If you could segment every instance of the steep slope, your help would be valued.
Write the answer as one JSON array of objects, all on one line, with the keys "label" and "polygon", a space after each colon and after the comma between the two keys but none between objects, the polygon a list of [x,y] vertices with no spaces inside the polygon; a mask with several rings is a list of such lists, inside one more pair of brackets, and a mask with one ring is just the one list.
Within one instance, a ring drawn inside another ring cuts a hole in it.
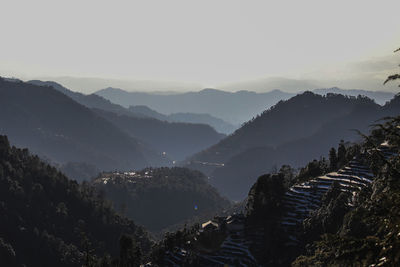
[{"label": "steep slope", "polygon": [[249,122],[231,136],[224,139],[216,145],[196,155],[189,159],[189,167],[201,170],[208,174],[211,178],[211,183],[217,187],[222,193],[234,199],[239,200],[245,197],[246,192],[255,181],[254,178],[265,172],[283,164],[288,164],[298,168],[313,159],[325,156],[328,149],[336,144],[343,138],[350,141],[354,141],[360,138],[355,129],[365,132],[373,121],[389,115],[395,114],[399,106],[394,103],[382,107],[365,97],[353,98],[330,94],[325,97],[308,92],[306,92],[287,101],[281,102],[254,120]]},{"label": "steep slope", "polygon": [[155,169],[147,169],[137,172],[115,173],[102,173],[99,177],[92,181],[92,184],[100,191],[104,192],[107,198],[111,200],[114,206],[117,210],[123,207],[126,216],[150,230],[157,232],[169,227],[189,221],[195,221],[217,213],[229,206],[229,201],[219,196],[216,190],[207,183],[207,178],[200,172],[182,168],[159,168]]},{"label": "steep slope", "polygon": [[179,122],[201,124],[205,124],[209,125],[213,128],[220,133],[226,134],[230,134],[234,132],[237,128],[237,127],[223,120],[210,115],[205,113],[201,114],[193,113],[187,113],[189,112],[184,113],[180,112],[181,113],[173,113],[169,115],[165,115],[153,110],[146,106],[141,105],[137,106],[130,106],[129,110],[139,117],[146,117],[155,118],[159,120],[173,122]]},{"label": "steep slope", "polygon": [[[251,190],[249,198],[257,201],[249,201],[250,214],[254,217],[250,227],[260,226],[259,233],[264,232],[263,243],[254,246],[261,263],[276,266],[287,266],[301,254],[305,255],[297,259],[291,266],[352,266],[356,264],[362,266],[395,266],[399,259],[398,247],[399,243],[397,238],[399,217],[398,207],[399,199],[399,164],[399,116],[373,129],[360,144],[345,147],[340,145],[336,156],[331,153],[330,162],[322,161],[314,161],[300,171],[299,175],[290,182],[285,192],[277,195],[277,199],[268,201],[271,191],[263,190]],[[267,239],[272,231],[280,234],[272,241]],[[271,209],[272,203],[280,208],[276,210]]]},{"label": "steep slope", "polygon": [[340,117],[349,114],[354,108],[357,103],[357,99],[348,98],[341,95],[329,95],[325,97],[309,92],[305,92],[294,97],[286,101],[282,101],[278,103],[270,109],[266,110],[260,115],[246,123],[232,135],[224,139],[216,145],[194,156],[194,160],[220,163],[224,163],[231,157],[249,148],[256,147],[275,147],[281,144],[297,139],[307,137],[315,133],[323,124]]},{"label": "steep slope", "polygon": [[100,261],[104,261],[101,266],[107,266],[110,262],[109,255],[116,259],[119,255],[119,241],[122,234],[127,234],[137,247],[142,250],[142,255],[147,253],[150,249],[151,243],[143,229],[137,226],[130,220],[120,217],[101,196],[96,194],[94,189],[86,184],[79,185],[74,181],[69,180],[56,169],[44,163],[36,156],[31,156],[26,148],[22,150],[10,146],[6,136],[0,136],[0,265],[12,267],[17,266],[100,266]]},{"label": "steep slope", "polygon": [[[322,206],[317,210],[304,223],[304,230],[303,241],[310,244],[307,251],[303,251],[303,256],[297,258],[293,265],[298,266],[321,265],[349,266],[355,261],[363,266],[397,266],[400,259],[399,248],[400,248],[399,233],[400,214],[399,209],[400,198],[399,181],[400,174],[399,163],[400,141],[399,128],[400,116],[374,129],[371,136],[366,139],[365,146],[368,156],[366,161],[374,177],[371,184],[353,197],[350,203],[341,201],[341,194],[326,199]],[[337,209],[339,203],[346,208]]]},{"label": "steep slope", "polygon": [[138,92],[127,92],[120,89],[106,88],[95,93],[113,102],[126,107],[138,105],[145,105],[162,113],[167,114],[183,112],[196,113],[206,113],[221,119],[235,125],[241,124],[282,99],[287,99],[294,95],[277,90],[266,93],[257,93],[246,91],[239,91],[234,93],[213,89],[207,89],[197,92],[193,92],[169,94],[154,94]]},{"label": "steep slope", "polygon": [[234,132],[238,127],[235,126],[223,120],[210,115],[205,113],[200,114],[194,113],[184,113],[180,112],[182,113],[173,113],[168,116],[169,120],[172,121],[177,122],[194,123],[198,123],[210,125],[212,127],[217,131],[224,134],[230,134]]},{"label": "steep slope", "polygon": [[245,215],[234,215],[226,217],[216,217],[211,221],[166,236],[153,253],[155,262],[163,264],[206,266],[222,266],[227,265],[242,266],[397,266],[400,259],[400,242],[399,235],[400,215],[399,211],[400,195],[400,116],[388,120],[384,123],[373,128],[370,135],[365,136],[363,142],[356,144],[340,143],[337,153],[331,148],[330,160],[314,160],[297,173],[287,165],[274,173],[260,176],[249,192]]},{"label": "steep slope", "polygon": [[52,88],[23,83],[8,82],[0,79],[0,133],[8,135],[12,143],[19,146],[27,147],[35,153],[56,163],[75,162],[86,162],[94,165],[101,170],[141,168],[151,165],[158,165],[164,163],[161,156],[157,155],[138,141],[121,131],[112,124],[95,114],[87,108],[77,103],[70,98]]},{"label": "steep slope", "polygon": [[49,81],[45,82],[36,80],[28,82],[30,83],[51,87],[67,95],[77,102],[93,110],[99,115],[112,123],[130,135],[146,143],[148,147],[152,147],[156,151],[160,153],[166,152],[175,160],[181,160],[190,155],[218,142],[224,136],[217,133],[207,125],[192,122],[178,123],[168,123],[176,121],[173,118],[156,112],[145,106],[138,106],[127,109],[119,105],[112,103],[100,96],[94,94],[86,95],[77,92],[73,92],[57,83]]},{"label": "steep slope", "polygon": [[182,160],[186,157],[220,141],[225,135],[217,133],[214,129],[207,125],[200,124],[180,123],[172,123],[150,118],[139,118],[130,116],[120,115],[110,112],[94,109],[96,113],[130,135],[140,140],[153,147],[175,161]]},{"label": "steep slope", "polygon": [[135,106],[129,106],[128,110],[135,114],[136,116],[146,118],[144,117],[153,118],[163,121],[169,121],[168,116],[160,113],[146,106],[142,105],[137,105]]},{"label": "steep slope", "polygon": [[135,114],[126,109],[119,105],[112,103],[112,102],[97,95],[93,94],[86,95],[78,92],[74,92],[66,88],[60,84],[52,81],[31,80],[26,83],[28,83],[36,85],[41,86],[51,87],[59,91],[68,96],[80,104],[89,108],[95,108],[104,110],[116,113],[122,115],[126,115],[135,116]]}]

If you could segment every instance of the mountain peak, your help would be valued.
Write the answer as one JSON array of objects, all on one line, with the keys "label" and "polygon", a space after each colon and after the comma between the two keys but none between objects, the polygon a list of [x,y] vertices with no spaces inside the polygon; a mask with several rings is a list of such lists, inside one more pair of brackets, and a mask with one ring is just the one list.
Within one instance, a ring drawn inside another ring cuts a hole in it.
[{"label": "mountain peak", "polygon": [[227,92],[220,90],[212,88],[205,88],[200,91],[198,92],[201,93],[227,93]]}]

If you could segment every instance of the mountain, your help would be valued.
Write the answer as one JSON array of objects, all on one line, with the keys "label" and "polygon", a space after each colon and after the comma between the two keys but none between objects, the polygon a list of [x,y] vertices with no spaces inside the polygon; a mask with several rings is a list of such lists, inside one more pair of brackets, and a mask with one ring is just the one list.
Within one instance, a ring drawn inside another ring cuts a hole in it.
[{"label": "mountain", "polygon": [[155,118],[159,120],[173,122],[179,122],[201,124],[205,124],[209,125],[213,128],[220,133],[226,134],[230,134],[234,132],[237,128],[237,127],[223,120],[210,115],[205,113],[204,114],[190,113],[174,113],[169,115],[165,115],[153,110],[146,106],[141,105],[137,106],[130,106],[129,110],[137,116]]},{"label": "mountain", "polygon": [[245,81],[223,84],[217,87],[223,90],[232,91],[247,90],[261,93],[262,92],[266,92],[278,89],[287,92],[291,92],[295,93],[297,92],[309,90],[313,88],[320,88],[321,82],[316,80],[298,79],[294,79],[279,77],[271,77],[262,79]]},{"label": "mountain", "polygon": [[378,104],[383,105],[388,101],[390,101],[395,95],[395,93],[378,91],[357,90],[355,89],[342,89],[335,87],[331,87],[333,88],[327,88],[317,89],[313,90],[313,92],[318,94],[325,95],[329,93],[341,94],[343,95],[354,96],[363,95],[375,100]]},{"label": "mountain", "polygon": [[173,167],[175,168],[156,168],[146,169],[136,172],[114,173],[103,173],[91,183],[99,190],[97,191],[105,192],[105,196],[113,202],[113,206],[117,210],[123,209],[126,216],[132,219],[141,225],[145,226],[148,230],[157,232],[169,227],[189,221],[197,221],[214,215],[229,206],[230,202],[218,195],[217,191],[208,184],[206,176],[199,172],[187,169]]},{"label": "mountain", "polygon": [[12,144],[23,147],[27,147],[33,152],[57,164],[63,164],[69,162],[84,162],[93,165],[102,170],[143,168],[147,166],[162,165],[167,164],[166,159],[116,127],[111,123],[97,115],[89,109],[79,104],[65,95],[51,88],[20,82],[7,82],[0,78],[0,133],[8,135]]},{"label": "mountain", "polygon": [[77,102],[91,109],[97,114],[115,125],[121,130],[127,133],[134,138],[147,143],[147,146],[152,148],[160,153],[165,152],[169,156],[175,160],[181,160],[190,155],[218,142],[224,135],[218,133],[213,129],[207,125],[196,123],[169,123],[175,121],[164,115],[152,110],[145,106],[138,106],[127,109],[119,105],[112,103],[100,96],[94,94],[86,95],[71,91],[57,83],[53,82],[44,82],[36,80],[28,82],[39,85],[49,86],[67,95]]},{"label": "mountain", "polygon": [[[312,162],[300,171],[300,175],[292,180],[290,184],[281,192],[273,182],[273,175],[260,177],[249,193],[249,215],[253,217],[248,226],[253,228],[258,226],[260,234],[264,232],[263,244],[258,244],[259,254],[260,264],[268,264],[276,266],[352,266],[356,262],[361,266],[396,266],[399,258],[398,222],[400,221],[399,210],[399,154],[400,150],[399,129],[400,116],[393,119],[387,120],[372,130],[361,143],[339,147],[337,155],[328,162]],[[332,169],[325,164],[331,164],[335,157],[342,162],[341,166],[337,165]],[[278,233],[272,238],[265,238],[273,232]]]},{"label": "mountain", "polygon": [[286,165],[279,170],[260,176],[251,188],[248,194],[245,213],[226,216],[216,216],[203,224],[184,229],[168,235],[154,247],[152,262],[160,265],[193,266],[380,266],[397,266],[400,258],[399,248],[400,198],[400,157],[400,116],[388,119],[373,127],[371,134],[364,136],[362,141],[358,143],[340,142],[338,149],[330,148],[329,159],[313,160],[298,171]]},{"label": "mountain", "polygon": [[31,266],[110,266],[112,257],[118,264],[123,264],[125,248],[119,244],[125,244],[120,240],[128,240],[140,253],[136,259],[140,264],[141,256],[149,252],[152,244],[145,230],[129,220],[118,215],[101,195],[96,193],[95,189],[86,183],[80,185],[75,181],[70,180],[62,174],[58,170],[43,162],[36,156],[32,156],[27,149],[19,149],[10,146],[8,139],[4,136],[0,136],[0,262],[2,266],[16,267]]},{"label": "mountain", "polygon": [[82,77],[64,76],[58,77],[50,76],[44,77],[38,77],[42,80],[52,80],[62,84],[74,91],[78,91],[82,92],[86,94],[90,94],[94,92],[100,88],[104,88],[112,85],[112,86],[120,88],[125,88],[130,91],[134,91],[135,90],[149,92],[153,91],[164,92],[173,92],[177,91],[179,92],[186,91],[190,89],[201,89],[201,85],[196,83],[182,82],[163,80],[164,81],[146,80],[128,80],[107,78],[87,77]]},{"label": "mountain", "polygon": [[386,116],[398,114],[400,106],[396,103],[398,96],[383,107],[366,97],[346,97],[342,95],[330,94],[323,96],[309,92],[305,92],[286,101],[282,101],[253,120],[247,123],[233,134],[224,139],[217,144],[199,153],[188,159],[187,167],[198,169],[210,176],[210,182],[231,199],[239,200],[244,198],[247,191],[254,182],[254,178],[283,164],[288,164],[294,167],[299,167],[313,159],[325,156],[328,149],[339,142],[343,138],[351,142],[361,138],[354,129],[358,129],[363,132],[367,131],[370,124],[375,121]]},{"label": "mountain", "polygon": [[169,120],[168,116],[160,113],[144,105],[139,105],[135,106],[129,106],[128,110],[130,111],[137,116],[140,117],[146,118],[146,117],[150,118],[154,118],[163,121],[169,121]]},{"label": "mountain", "polygon": [[51,81],[30,80],[26,83],[34,84],[34,85],[50,87],[55,89],[71,98],[78,103],[89,108],[95,108],[104,110],[116,113],[122,115],[128,115],[132,116],[136,115],[119,105],[112,103],[112,102],[97,95],[93,94],[86,95],[78,92],[74,92],[70,90],[58,83]]},{"label": "mountain", "polygon": [[169,120],[172,121],[176,122],[197,123],[206,124],[211,126],[212,127],[218,132],[225,134],[230,134],[234,132],[238,127],[234,126],[234,125],[223,120],[210,115],[205,113],[201,114],[191,113],[173,113],[169,115],[168,116]]},{"label": "mountain", "polygon": [[94,93],[125,107],[140,105],[144,105],[148,107],[164,114],[179,113],[193,113],[202,114],[206,113],[221,119],[234,125],[241,124],[281,100],[290,98],[293,94],[287,93],[277,90],[266,93],[257,93],[246,91],[239,91],[234,93],[213,89],[205,89],[198,92],[194,92],[167,94],[153,93],[131,92],[124,91],[120,89],[111,88],[107,88]]},{"label": "mountain", "polygon": [[216,143],[224,137],[224,135],[218,133],[210,126],[201,124],[179,123],[172,123],[150,118],[141,118],[123,115],[119,115],[114,113],[96,109],[94,109],[94,112],[131,136],[143,141],[146,144],[162,152],[163,155],[175,161],[182,160],[188,156]]}]

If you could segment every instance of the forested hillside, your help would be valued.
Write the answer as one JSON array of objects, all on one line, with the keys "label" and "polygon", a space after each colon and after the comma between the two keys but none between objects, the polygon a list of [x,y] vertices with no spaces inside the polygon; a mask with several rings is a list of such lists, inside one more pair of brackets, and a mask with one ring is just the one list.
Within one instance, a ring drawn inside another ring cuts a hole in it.
[{"label": "forested hillside", "polygon": [[396,266],[400,258],[399,250],[400,246],[399,235],[400,215],[399,211],[400,191],[400,117],[390,118],[374,127],[370,135],[362,136],[362,142],[355,144],[341,142],[337,149],[331,147],[328,159],[315,160],[310,162],[298,172],[286,164],[274,173],[262,175],[249,191],[245,215],[234,215],[226,217],[216,217],[211,221],[169,235],[153,251],[153,260],[161,265],[166,264],[206,266],[220,265],[279,266]]},{"label": "forested hillside", "polygon": [[99,192],[104,192],[106,197],[111,200],[115,209],[120,211],[136,222],[144,226],[151,231],[158,232],[179,224],[181,228],[185,222],[191,223],[198,222],[214,215],[229,207],[230,203],[219,195],[215,189],[208,184],[207,178],[200,172],[182,168],[155,168],[145,169],[141,171],[120,173],[103,173],[92,182]]},{"label": "forested hillside", "polygon": [[0,79],[0,133],[8,135],[10,142],[14,145],[28,148],[33,152],[58,164],[69,162],[85,162],[93,165],[102,170],[141,168],[148,166],[158,166],[167,163],[165,158],[148,147],[144,146],[141,142],[125,133],[106,120],[100,117],[87,108],[79,104],[63,94],[51,88],[20,82],[10,82]]},{"label": "forested hillside", "polygon": [[[365,162],[373,174],[373,183],[358,193],[352,202],[343,202],[341,195],[325,200],[324,204],[304,223],[304,240],[309,244],[303,252],[303,256],[298,257],[293,264],[295,266],[326,265],[334,265],[341,266],[352,265],[355,261],[364,266],[394,266],[400,262],[400,209],[400,117],[396,117],[376,126],[370,137],[366,136],[363,148],[366,153]],[[346,209],[337,208],[339,202]]]},{"label": "forested hillside", "polygon": [[[179,123],[179,120],[168,119],[168,117],[164,118],[162,114],[156,114],[147,108],[132,108],[128,109],[113,103],[106,99],[95,94],[86,95],[78,92],[73,92],[57,83],[49,81],[45,82],[37,80],[32,80],[27,83],[53,88],[63,93],[82,105],[88,107],[97,114],[113,124],[122,131],[134,138],[146,144],[146,147],[150,147],[160,155],[164,152],[167,157],[172,160],[182,160],[186,157],[218,142],[224,135],[218,133],[208,125],[188,122]],[[171,162],[165,161],[163,165],[168,166]],[[154,164],[150,166],[158,166],[161,164]]]},{"label": "forested hillside", "polygon": [[111,123],[129,135],[142,141],[148,146],[156,149],[161,152],[167,157],[175,161],[182,160],[191,155],[207,147],[216,143],[222,139],[225,135],[217,133],[211,126],[201,124],[181,123],[168,122],[150,118],[141,118],[118,114],[97,109],[94,109],[94,112]]},{"label": "forested hillside", "polygon": [[128,253],[127,248],[120,247],[120,240],[128,240],[136,251],[140,252],[135,259],[138,264],[142,256],[149,252],[151,244],[144,229],[135,225],[132,221],[119,216],[112,208],[110,204],[90,186],[86,184],[80,185],[76,182],[68,179],[56,169],[43,162],[36,156],[31,156],[27,149],[18,149],[14,147],[10,147],[8,139],[4,136],[0,136],[0,258],[2,266],[52,266],[108,266],[114,257],[114,264],[124,264],[124,253]]},{"label": "forested hillside", "polygon": [[279,166],[285,164],[295,167],[299,167],[311,160],[326,156],[328,149],[336,144],[342,139],[349,141],[361,140],[355,129],[366,133],[370,124],[377,120],[386,116],[397,115],[400,111],[399,96],[397,96],[384,106],[380,106],[370,99],[365,97],[349,97],[333,94],[322,96],[307,92],[286,101],[282,101],[253,120],[247,123],[233,134],[215,145],[188,159],[188,167],[202,170],[211,177],[211,183],[217,187],[221,192],[234,199],[243,199],[247,191],[254,182],[254,178]]}]

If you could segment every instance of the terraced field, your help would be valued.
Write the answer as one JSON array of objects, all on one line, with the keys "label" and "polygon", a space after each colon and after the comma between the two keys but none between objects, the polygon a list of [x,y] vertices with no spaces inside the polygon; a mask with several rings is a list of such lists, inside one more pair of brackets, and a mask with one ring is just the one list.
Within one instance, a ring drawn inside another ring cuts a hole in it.
[{"label": "terraced field", "polygon": [[[354,196],[350,199],[348,204],[351,206],[354,199],[358,192],[371,183],[374,177],[369,168],[361,163],[357,159],[353,159],[344,167],[336,172],[332,172],[315,178],[306,182],[294,185],[285,193],[284,200],[284,205],[287,211],[282,220],[281,224],[281,228],[288,234],[289,240],[286,244],[288,246],[296,246],[299,244],[298,235],[298,231],[304,220],[310,216],[312,212],[321,206],[322,197],[331,187],[334,182],[338,183],[341,191],[350,192]],[[383,154],[386,159],[398,155],[390,151],[388,144],[384,143],[377,149]]]},{"label": "terraced field", "polygon": [[[200,260],[196,264],[199,266],[257,266],[256,260],[250,252],[249,247],[251,241],[247,239],[243,230],[238,230],[236,231],[229,231],[227,236],[217,251],[210,253],[196,253],[196,257]],[[189,254],[194,252],[189,252],[184,249],[176,247],[174,252],[168,251],[165,256],[164,261],[166,266],[191,266],[184,263]],[[244,224],[244,221],[240,222]]]},{"label": "terraced field", "polygon": [[287,232],[290,240],[286,245],[290,246],[294,246],[298,245],[297,232],[298,227],[302,224],[303,220],[309,217],[311,212],[320,207],[321,203],[322,197],[330,188],[334,182],[338,183],[342,191],[351,192],[354,196],[363,188],[371,183],[373,178],[373,175],[368,168],[360,163],[356,160],[353,160],[345,167],[336,172],[329,173],[306,182],[292,186],[286,193],[284,197],[284,206],[286,207],[287,211],[282,220],[281,225],[283,230]]}]

